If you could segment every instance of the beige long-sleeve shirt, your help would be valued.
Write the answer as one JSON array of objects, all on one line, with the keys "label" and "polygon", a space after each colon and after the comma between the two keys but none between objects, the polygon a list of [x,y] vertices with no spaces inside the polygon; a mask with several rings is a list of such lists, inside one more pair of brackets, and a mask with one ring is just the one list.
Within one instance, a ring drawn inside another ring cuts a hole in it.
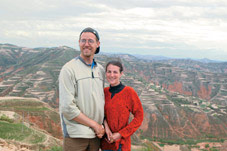
[{"label": "beige long-sleeve shirt", "polygon": [[95,121],[100,124],[104,123],[103,122],[104,116],[104,91],[103,93],[104,85],[104,71],[103,67],[99,64],[95,64],[93,68],[85,63],[81,57],[78,57],[73,59],[67,63],[63,66],[60,72],[59,79],[59,108],[60,114],[63,133],[64,137],[79,138],[92,138],[96,137],[95,132],[91,128],[76,122],[72,119],[78,116],[81,112],[91,119]]}]

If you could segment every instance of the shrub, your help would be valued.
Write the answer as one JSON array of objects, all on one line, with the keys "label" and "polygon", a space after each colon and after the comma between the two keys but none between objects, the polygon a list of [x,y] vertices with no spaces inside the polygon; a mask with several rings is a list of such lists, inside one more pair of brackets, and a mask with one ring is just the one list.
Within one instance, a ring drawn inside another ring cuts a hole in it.
[{"label": "shrub", "polygon": [[6,121],[10,123],[13,123],[14,121],[14,120],[9,118],[9,117],[4,114],[0,117],[1,122],[2,121]]},{"label": "shrub", "polygon": [[209,144],[207,144],[206,143],[205,148],[209,148]]}]

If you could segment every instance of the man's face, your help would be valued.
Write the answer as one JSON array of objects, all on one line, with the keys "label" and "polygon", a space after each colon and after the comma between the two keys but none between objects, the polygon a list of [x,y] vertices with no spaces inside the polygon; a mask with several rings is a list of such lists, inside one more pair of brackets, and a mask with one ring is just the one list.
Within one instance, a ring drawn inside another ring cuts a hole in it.
[{"label": "man's face", "polygon": [[89,32],[86,32],[82,33],[80,38],[79,43],[80,48],[82,57],[93,57],[95,53],[97,48],[99,47],[100,43],[101,42],[97,41],[96,37],[93,33]]}]

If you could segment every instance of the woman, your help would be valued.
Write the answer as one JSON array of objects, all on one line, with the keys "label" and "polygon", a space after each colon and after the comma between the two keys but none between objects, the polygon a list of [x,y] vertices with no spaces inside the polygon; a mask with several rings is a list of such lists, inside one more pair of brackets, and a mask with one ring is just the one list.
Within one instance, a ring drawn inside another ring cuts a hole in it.
[{"label": "woman", "polygon": [[[143,110],[142,105],[138,96],[134,89],[128,86],[123,85],[120,81],[120,79],[123,73],[123,69],[122,64],[118,61],[109,61],[106,66],[106,76],[107,80],[110,84],[110,87],[106,87],[104,90],[105,96],[105,119],[104,124],[106,133],[106,137],[102,139],[101,148],[105,151],[110,151],[114,150],[121,151],[131,151],[131,141],[130,137],[139,127],[142,123],[143,119]],[[129,124],[130,111],[134,116],[133,120]]]}]

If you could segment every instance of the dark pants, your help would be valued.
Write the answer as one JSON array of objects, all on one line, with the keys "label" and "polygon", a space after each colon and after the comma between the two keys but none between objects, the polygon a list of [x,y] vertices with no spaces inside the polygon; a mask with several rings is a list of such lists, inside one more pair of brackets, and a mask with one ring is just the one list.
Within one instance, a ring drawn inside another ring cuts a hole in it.
[{"label": "dark pants", "polygon": [[[119,148],[117,151],[122,151],[121,146],[121,145],[120,143]],[[105,151],[114,151],[112,150],[102,150]]]},{"label": "dark pants", "polygon": [[85,138],[64,138],[63,146],[64,150],[65,151],[98,151],[100,146],[100,139],[96,137],[96,138],[89,139]]}]

